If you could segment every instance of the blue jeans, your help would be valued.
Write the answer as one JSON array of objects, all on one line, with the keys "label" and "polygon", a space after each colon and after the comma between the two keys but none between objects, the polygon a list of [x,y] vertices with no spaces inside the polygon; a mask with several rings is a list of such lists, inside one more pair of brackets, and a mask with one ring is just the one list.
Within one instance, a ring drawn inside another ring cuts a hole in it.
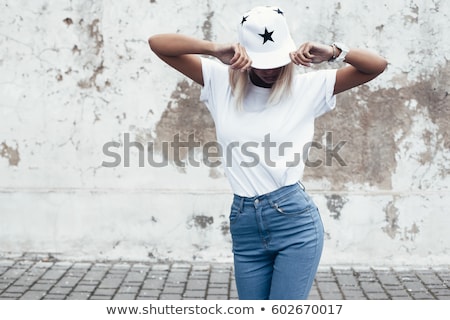
[{"label": "blue jeans", "polygon": [[266,299],[278,300],[299,299],[307,299],[316,274],[322,252],[324,232],[322,223],[318,209],[300,183],[296,183],[263,195],[250,198],[234,195],[230,216],[230,230],[232,237],[234,258],[235,278],[239,299],[261,300]]}]

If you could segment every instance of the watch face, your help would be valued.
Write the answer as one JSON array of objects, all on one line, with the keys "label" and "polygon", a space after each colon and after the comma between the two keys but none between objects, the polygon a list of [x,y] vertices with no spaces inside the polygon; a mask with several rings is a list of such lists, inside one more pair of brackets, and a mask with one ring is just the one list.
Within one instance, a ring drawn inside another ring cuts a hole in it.
[{"label": "watch face", "polygon": [[340,62],[344,61],[349,50],[348,46],[342,43],[337,42],[333,44],[337,47],[337,48],[341,50],[341,52],[337,58],[336,57],[335,61]]},{"label": "watch face", "polygon": [[335,45],[338,48],[343,52],[347,53],[349,50],[348,46],[343,43],[336,42]]}]

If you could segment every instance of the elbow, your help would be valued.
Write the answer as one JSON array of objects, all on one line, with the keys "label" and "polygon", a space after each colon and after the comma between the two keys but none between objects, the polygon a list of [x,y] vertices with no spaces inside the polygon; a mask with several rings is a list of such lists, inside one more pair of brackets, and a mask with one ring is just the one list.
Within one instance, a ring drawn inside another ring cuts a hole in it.
[{"label": "elbow", "polygon": [[378,64],[377,73],[379,74],[383,73],[386,69],[388,65],[388,61],[384,58],[380,57],[380,62]]},{"label": "elbow", "polygon": [[365,72],[363,70],[362,72],[367,74],[368,75],[372,75],[373,78],[377,77],[385,71],[388,65],[388,61],[385,59],[381,57],[380,57],[375,61],[373,61],[371,66],[369,70],[368,68]]},{"label": "elbow", "polygon": [[162,46],[164,43],[163,38],[162,40],[162,35],[156,34],[157,35],[153,35],[148,38],[148,43],[150,48],[153,52],[157,54],[161,52]]},{"label": "elbow", "polygon": [[154,38],[158,37],[154,35],[148,38],[148,43],[150,48],[154,53],[156,49],[156,47],[155,42],[158,42],[154,40],[156,39]]}]

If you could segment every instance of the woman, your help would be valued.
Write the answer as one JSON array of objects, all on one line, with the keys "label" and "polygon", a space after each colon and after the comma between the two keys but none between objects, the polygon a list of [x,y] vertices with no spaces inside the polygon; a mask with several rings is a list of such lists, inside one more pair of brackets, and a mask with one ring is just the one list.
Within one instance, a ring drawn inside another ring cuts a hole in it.
[{"label": "woman", "polygon": [[[307,299],[316,273],[323,247],[323,227],[318,210],[300,182],[304,168],[304,160],[299,162],[299,157],[313,137],[315,118],[334,108],[336,94],[370,81],[383,72],[387,64],[386,60],[377,55],[361,49],[349,49],[343,44],[326,45],[307,41],[297,49],[290,35],[283,11],[277,7],[256,7],[243,15],[239,22],[239,43],[225,44],[195,39],[181,34],[163,34],[150,37],[149,44],[152,50],[165,62],[202,86],[201,98],[206,104],[215,122],[218,141],[227,153],[225,172],[234,193],[230,216],[230,230],[232,235],[236,284],[240,299]],[[309,67],[311,63],[321,63],[335,60],[345,61],[348,65],[338,69],[324,70],[294,75],[294,64]],[[206,55],[219,60],[205,58],[198,55]]]}]

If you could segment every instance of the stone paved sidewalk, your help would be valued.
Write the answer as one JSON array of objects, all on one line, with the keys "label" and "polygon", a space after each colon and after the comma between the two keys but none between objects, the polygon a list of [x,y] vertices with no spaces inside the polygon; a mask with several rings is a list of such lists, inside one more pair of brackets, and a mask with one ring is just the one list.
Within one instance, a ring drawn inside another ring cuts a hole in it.
[{"label": "stone paved sidewalk", "polygon": [[[207,299],[217,300],[224,299],[238,299],[234,281],[232,265],[224,263],[197,263],[184,262],[162,263],[112,262],[83,262],[40,260],[23,258],[17,259],[0,258],[0,299],[26,299],[30,300],[47,299],[94,299],[123,300],[146,299],[156,300]],[[450,300],[450,268],[414,268],[329,267],[321,266],[310,295],[311,300],[337,300],[348,299],[352,300],[411,299],[439,299]]]}]

